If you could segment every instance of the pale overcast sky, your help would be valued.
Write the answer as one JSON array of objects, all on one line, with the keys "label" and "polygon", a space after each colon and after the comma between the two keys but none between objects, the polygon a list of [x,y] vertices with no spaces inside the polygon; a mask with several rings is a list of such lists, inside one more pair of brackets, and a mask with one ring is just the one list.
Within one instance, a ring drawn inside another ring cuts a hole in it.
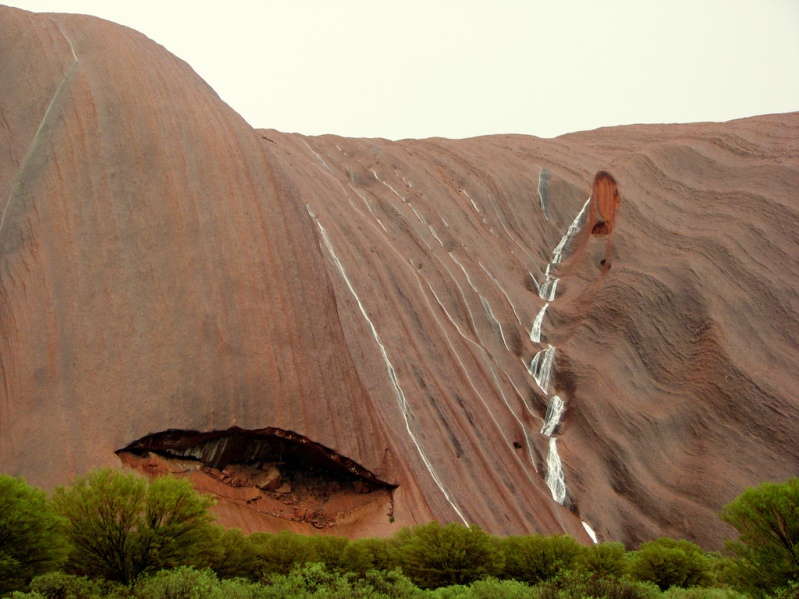
[{"label": "pale overcast sky", "polygon": [[761,114],[799,110],[799,0],[546,0],[249,0],[203,1],[193,0],[0,0],[4,3],[37,12],[75,12],[95,15],[139,30],[187,62],[252,126],[313,135],[327,133],[358,137],[417,138],[436,136],[457,138],[496,133],[518,133],[549,137],[568,132],[629,123],[720,121]]}]

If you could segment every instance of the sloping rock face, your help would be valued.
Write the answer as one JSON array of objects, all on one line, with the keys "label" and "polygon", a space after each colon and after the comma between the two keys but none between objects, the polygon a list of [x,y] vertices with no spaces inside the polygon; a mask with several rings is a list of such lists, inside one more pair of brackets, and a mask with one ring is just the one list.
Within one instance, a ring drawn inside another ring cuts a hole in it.
[{"label": "sloping rock face", "polygon": [[714,514],[746,486],[799,472],[799,335],[799,147],[799,114],[776,115],[718,124],[618,127],[545,140],[523,136],[392,141],[293,135],[248,127],[182,62],[136,32],[89,17],[32,14],[0,7],[0,149],[0,469],[49,488],[98,466],[124,464],[153,474],[172,472],[219,496],[221,521],[250,530],[291,530],[359,535],[390,534],[400,526],[434,519],[476,523],[498,534],[568,532],[587,542],[586,522],[602,539],[636,544],[666,534],[718,548],[727,531]]},{"label": "sloping rock face", "polygon": [[[273,427],[301,433],[393,483],[403,478],[403,465],[393,463],[396,454],[347,350],[331,284],[324,272],[324,258],[313,240],[316,233],[300,198],[255,132],[186,65],[137,32],[96,19],[73,16],[41,16],[2,7],[2,83],[0,269],[0,405],[0,466],[3,471],[25,475],[30,482],[50,487],[94,467],[119,463],[114,452],[142,437],[173,428],[200,431]],[[429,518],[427,504],[410,500],[408,509]]]}]

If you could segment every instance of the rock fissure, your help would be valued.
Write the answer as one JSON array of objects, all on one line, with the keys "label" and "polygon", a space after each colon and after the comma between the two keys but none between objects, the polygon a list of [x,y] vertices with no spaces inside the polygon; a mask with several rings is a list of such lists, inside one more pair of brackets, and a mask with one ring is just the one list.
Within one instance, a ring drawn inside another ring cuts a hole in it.
[{"label": "rock fissure", "polygon": [[[255,430],[245,430],[235,427],[226,430],[205,432],[179,430],[169,430],[144,437],[120,450],[116,454],[129,453],[140,456],[146,453],[155,453],[166,458],[195,460],[208,468],[222,471],[232,465],[245,466],[252,470],[264,471],[276,468],[281,473],[281,478],[303,476],[341,482],[358,482],[363,485],[379,488],[395,488],[396,486],[382,480],[373,473],[349,458],[338,454],[333,450],[294,432],[272,427]],[[263,476],[253,472],[250,476],[260,480]]]},{"label": "rock fissure", "polygon": [[387,482],[349,458],[294,432],[271,427],[257,430],[244,430],[235,427],[227,430],[203,432],[180,430],[169,430],[144,437],[116,452],[124,464],[149,476],[165,474],[188,477],[196,487],[217,497],[221,503],[237,505],[265,516],[310,525],[318,529],[330,528],[353,521],[359,511],[369,511],[369,504],[385,504],[384,514],[388,519],[393,516],[392,490],[398,486]]}]

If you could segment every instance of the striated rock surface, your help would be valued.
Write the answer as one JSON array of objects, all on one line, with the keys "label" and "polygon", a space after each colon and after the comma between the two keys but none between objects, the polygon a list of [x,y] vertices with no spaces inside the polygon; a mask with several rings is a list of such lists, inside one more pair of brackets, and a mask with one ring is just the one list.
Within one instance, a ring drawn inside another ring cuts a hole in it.
[{"label": "striated rock surface", "polygon": [[496,533],[567,532],[589,542],[581,519],[603,539],[636,544],[666,534],[718,548],[727,532],[714,514],[748,484],[785,478],[799,471],[799,143],[799,113],[759,117],[727,123],[617,127],[546,140],[525,136],[391,141],[304,136],[250,128],[185,64],[137,32],[90,17],[33,14],[0,7],[0,383],[0,469],[49,488],[97,466],[124,464],[152,474],[171,472],[220,497],[220,520],[247,529],[391,535],[399,526],[430,520],[474,522]]}]

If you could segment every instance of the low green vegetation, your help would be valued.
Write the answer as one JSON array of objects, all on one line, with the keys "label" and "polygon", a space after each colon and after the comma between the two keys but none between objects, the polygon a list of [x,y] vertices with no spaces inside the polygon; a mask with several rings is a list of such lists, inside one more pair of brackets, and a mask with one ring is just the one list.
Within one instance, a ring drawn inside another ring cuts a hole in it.
[{"label": "low green vegetation", "polygon": [[799,535],[799,478],[793,478],[784,483],[764,483],[755,488],[749,488],[722,510],[721,518],[739,532],[739,539],[728,541],[728,548],[735,558],[733,563],[737,582],[753,594],[762,595],[790,588],[791,582],[795,598],[799,596]]},{"label": "low green vegetation", "polygon": [[333,536],[304,536],[290,533],[249,535],[215,526],[209,513],[213,501],[195,491],[187,481],[162,476],[151,481],[115,470],[100,470],[54,491],[52,500],[20,479],[0,475],[0,596],[22,599],[78,599],[325,598],[329,599],[406,598],[505,598],[734,599],[772,597],[779,599],[799,599],[799,478],[749,489],[723,509],[720,517],[740,532],[738,538],[729,542],[726,555],[710,554],[686,540],[657,539],[629,552],[618,542],[585,547],[567,535],[494,537],[475,526],[433,523],[400,530],[393,538],[350,540]]},{"label": "low green vegetation", "polygon": [[69,555],[67,570],[128,584],[145,573],[186,565],[204,566],[209,561],[206,553],[213,550],[217,535],[211,523],[212,518],[208,511],[212,504],[211,499],[196,492],[188,481],[166,476],[147,482],[135,474],[103,469],[78,479],[72,486],[56,488],[52,502],[53,509],[66,521],[65,534],[73,549]]},{"label": "low green vegetation", "polygon": [[66,559],[68,547],[61,532],[63,521],[51,510],[45,493],[26,484],[23,480],[0,475],[0,595],[25,587],[26,583],[35,576],[60,567]]}]

